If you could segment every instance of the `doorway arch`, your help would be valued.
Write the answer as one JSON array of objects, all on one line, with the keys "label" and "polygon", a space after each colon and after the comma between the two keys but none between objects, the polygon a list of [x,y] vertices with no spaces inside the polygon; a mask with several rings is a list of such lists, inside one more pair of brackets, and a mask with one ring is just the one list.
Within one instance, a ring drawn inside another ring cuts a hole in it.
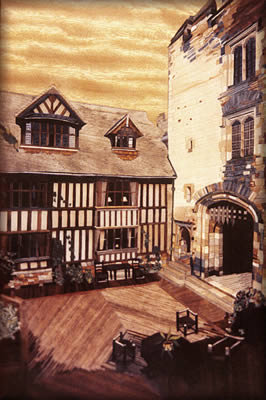
[{"label": "doorway arch", "polygon": [[[220,182],[205,187],[196,192],[193,196],[195,203],[194,209],[196,224],[196,231],[194,235],[195,261],[195,265],[194,269],[197,275],[203,278],[213,274],[217,275],[228,274],[239,270],[237,264],[234,268],[227,263],[228,269],[224,268],[223,252],[227,250],[223,243],[223,233],[230,238],[230,231],[226,228],[222,232],[214,231],[214,222],[211,223],[212,218],[211,209],[218,208],[220,202],[226,202],[228,209],[233,208],[242,212],[246,212],[247,219],[243,231],[250,230],[249,236],[239,239],[239,234],[236,229],[234,233],[238,238],[234,239],[238,242],[248,242],[250,247],[248,251],[249,256],[249,261],[242,270],[252,270],[252,284],[254,288],[262,290],[264,263],[263,247],[264,229],[263,218],[261,212],[253,201],[255,196],[252,192],[248,191],[242,184],[230,185],[226,182]],[[217,215],[219,214],[219,223],[223,225],[228,219],[231,214],[220,210]],[[212,254],[212,246],[219,245],[220,253],[214,249]],[[242,231],[240,227],[238,231]],[[251,262],[250,257],[253,257]]]},{"label": "doorway arch", "polygon": [[208,207],[208,212],[210,215],[210,229],[214,223],[215,225],[215,235],[214,258],[219,257],[219,266],[222,267],[222,272],[227,275],[231,274],[248,272],[252,272],[253,245],[254,222],[250,213],[242,207],[228,201],[219,201]]}]

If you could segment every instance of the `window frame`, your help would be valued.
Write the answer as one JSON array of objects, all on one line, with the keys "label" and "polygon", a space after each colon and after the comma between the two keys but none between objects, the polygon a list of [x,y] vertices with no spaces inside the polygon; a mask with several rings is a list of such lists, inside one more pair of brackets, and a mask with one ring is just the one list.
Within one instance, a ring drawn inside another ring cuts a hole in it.
[{"label": "window frame", "polygon": [[25,122],[22,128],[21,139],[21,144],[24,146],[44,148],[67,149],[78,149],[78,134],[77,129],[70,124],[64,121],[48,119],[40,119],[36,120],[33,119],[25,121]]},{"label": "window frame", "polygon": [[5,182],[6,178],[2,177],[0,181],[0,188],[4,188],[4,190],[1,189],[1,208],[16,209],[45,209],[50,208],[52,204],[51,183],[47,182],[38,181],[12,180]]},{"label": "window frame", "polygon": [[[256,107],[252,107],[244,111],[239,112],[225,118],[225,123],[227,131],[227,140],[231,141],[231,149],[227,153],[226,157],[227,161],[232,160],[238,160],[243,158],[254,157],[255,153],[255,133],[256,111]],[[232,126],[238,121],[240,124],[240,155],[236,157],[233,157],[232,147],[233,143]],[[253,129],[251,133],[251,144],[249,148],[248,155],[245,149],[246,149],[245,138],[245,122],[253,120]],[[253,150],[252,148],[253,145]]]},{"label": "window frame", "polygon": [[[256,34],[258,30],[258,26],[257,22],[251,26],[247,29],[228,41],[225,45],[228,49],[229,58],[228,59],[228,87],[236,86],[244,82],[256,78],[256,66],[258,61],[256,55],[256,47],[257,45]],[[240,75],[241,79],[235,79],[237,74],[236,75],[235,54],[236,49],[241,47],[242,49],[241,71]],[[253,60],[246,61],[249,57],[248,52],[249,52],[248,47],[247,49],[248,44],[253,38],[254,44]],[[247,73],[247,62],[253,65],[253,69],[251,74]]]},{"label": "window frame", "polygon": [[137,229],[128,227],[129,228],[116,228],[106,229],[100,233],[104,236],[99,240],[97,252],[105,252],[116,251],[120,252],[124,250],[131,249],[137,249]]},{"label": "window frame", "polygon": [[[132,206],[132,200],[130,183],[129,181],[121,180],[115,180],[117,181],[112,181],[107,183],[106,191],[106,195],[105,206],[115,207],[128,206]],[[127,197],[128,201],[123,201],[124,197]]]},{"label": "window frame", "polygon": [[234,62],[234,73],[233,84],[236,85],[242,82],[243,72],[243,50],[241,45],[239,45],[235,47],[233,52]]},{"label": "window frame", "polygon": [[256,75],[256,39],[253,35],[247,39],[244,46],[245,50],[246,60],[246,80],[254,78]]},{"label": "window frame", "polygon": [[245,119],[244,124],[244,157],[250,156],[254,155],[254,118],[250,116],[249,116]]},{"label": "window frame", "polygon": [[50,258],[50,232],[26,232],[24,233],[13,233],[8,236],[8,247],[9,251],[16,254],[15,257],[16,262],[29,261],[42,260],[46,260]]},{"label": "window frame", "polygon": [[[237,159],[241,158],[241,122],[237,119],[231,124],[231,128],[232,146],[231,150],[232,154],[232,159]],[[239,128],[237,129],[239,130],[234,132],[235,127]],[[235,149],[234,147],[235,145]]]}]

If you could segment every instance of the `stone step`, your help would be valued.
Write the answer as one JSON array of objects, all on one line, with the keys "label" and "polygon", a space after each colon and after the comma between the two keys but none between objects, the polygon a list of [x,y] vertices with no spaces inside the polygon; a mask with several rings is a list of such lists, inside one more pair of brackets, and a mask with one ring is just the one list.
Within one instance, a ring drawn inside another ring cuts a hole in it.
[{"label": "stone step", "polygon": [[186,278],[187,272],[179,268],[180,267],[174,264],[168,265],[170,264],[168,264],[163,267],[163,270],[167,271],[172,274],[173,274],[179,278],[185,279]]},{"label": "stone step", "polygon": [[224,311],[229,313],[233,312],[233,308],[234,298],[224,293],[208,284],[200,279],[193,276],[188,276],[185,282],[185,286],[187,287],[199,295],[205,298],[212,303],[223,309]]},{"label": "stone step", "polygon": [[178,273],[167,268],[163,268],[159,273],[159,277],[160,275],[162,278],[167,280],[180,286],[180,285],[183,286],[184,284],[185,279],[184,278],[182,275],[178,275]]}]

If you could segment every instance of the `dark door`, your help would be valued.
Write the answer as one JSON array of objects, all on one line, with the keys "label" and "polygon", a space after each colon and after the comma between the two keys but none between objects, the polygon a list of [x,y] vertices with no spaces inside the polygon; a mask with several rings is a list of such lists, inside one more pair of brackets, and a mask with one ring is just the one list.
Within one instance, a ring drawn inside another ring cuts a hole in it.
[{"label": "dark door", "polygon": [[223,270],[224,274],[228,274],[250,272],[252,271],[253,240],[253,221],[251,216],[248,213],[245,218],[237,219],[234,225],[230,223],[225,223],[223,226]]}]

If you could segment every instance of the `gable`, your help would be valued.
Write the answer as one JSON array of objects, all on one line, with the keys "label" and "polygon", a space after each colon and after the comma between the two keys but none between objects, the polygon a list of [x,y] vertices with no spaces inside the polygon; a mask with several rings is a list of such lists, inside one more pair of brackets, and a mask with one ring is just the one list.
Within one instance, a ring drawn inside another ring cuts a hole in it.
[{"label": "gable", "polygon": [[104,136],[108,137],[110,135],[116,135],[122,128],[127,127],[131,128],[131,130],[135,133],[136,137],[140,137],[143,136],[143,135],[133,122],[128,115],[129,114],[126,114],[110,128]]},{"label": "gable", "polygon": [[75,111],[57,90],[57,89],[53,87],[31,103],[27,108],[17,115],[16,119],[16,123],[20,125],[24,121],[28,119],[54,119],[70,123],[76,125],[80,129],[85,124]]}]

